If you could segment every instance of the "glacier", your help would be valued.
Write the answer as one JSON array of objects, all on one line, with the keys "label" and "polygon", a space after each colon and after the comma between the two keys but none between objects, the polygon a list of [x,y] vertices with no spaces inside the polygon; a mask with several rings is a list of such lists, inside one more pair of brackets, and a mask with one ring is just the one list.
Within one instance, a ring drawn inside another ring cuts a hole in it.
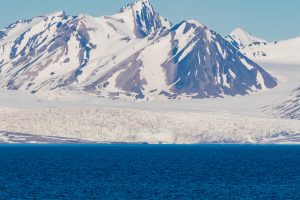
[{"label": "glacier", "polygon": [[[277,65],[282,66],[283,70],[290,71],[291,66],[294,66],[295,69],[298,68],[300,64],[300,60],[298,54],[300,50],[300,38],[298,37],[286,40],[269,42],[254,36],[239,28],[238,28],[226,37],[225,38],[230,42],[246,56],[258,63],[262,63],[262,65],[269,64]],[[288,88],[287,90],[289,93],[284,97],[279,97],[278,100],[274,102],[270,105],[265,107],[265,111],[268,112],[277,117],[287,118],[294,119],[300,119],[300,111],[299,107],[300,97],[300,85],[298,80],[295,80],[294,88]],[[285,77],[285,79],[290,79],[293,75],[290,74]],[[292,82],[284,79],[282,84],[285,84],[285,82]],[[299,72],[295,70],[294,73],[299,76]]]},{"label": "glacier", "polygon": [[199,113],[187,112],[167,112],[113,108],[78,108],[60,108],[28,109],[0,109],[0,130],[5,130],[14,133],[30,133],[34,135],[57,137],[74,138],[84,141],[96,141],[102,143],[120,142],[131,143],[172,144],[224,143],[270,143],[275,139],[279,137],[288,137],[300,133],[300,122],[296,120],[271,119],[260,117],[250,117],[219,112],[203,112]]},{"label": "glacier", "polygon": [[[186,20],[173,24],[158,13],[148,0],[139,0],[122,8],[115,15],[96,17],[83,14],[73,17],[62,11],[56,12],[26,20],[20,20],[0,30],[0,143],[137,143],[170,144],[227,143],[251,144],[280,143],[300,143],[299,101],[300,69],[294,50],[298,48],[294,41],[270,42],[254,36],[238,28],[225,38],[194,19]],[[288,52],[289,46],[295,47],[291,54],[279,54]],[[290,63],[280,61],[291,57]],[[262,52],[261,56],[252,52]]]}]

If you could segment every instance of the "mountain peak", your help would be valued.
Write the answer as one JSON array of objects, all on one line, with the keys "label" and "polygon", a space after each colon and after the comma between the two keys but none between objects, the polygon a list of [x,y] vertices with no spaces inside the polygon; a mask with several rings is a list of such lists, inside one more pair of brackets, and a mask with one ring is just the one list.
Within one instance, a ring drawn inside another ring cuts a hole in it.
[{"label": "mountain peak", "polygon": [[229,34],[232,35],[244,35],[248,34],[246,31],[239,27],[235,29]]},{"label": "mountain peak", "polygon": [[217,97],[225,95],[242,95],[268,88],[274,88],[277,84],[276,80],[269,74],[231,45],[220,35],[193,19],[184,21],[171,27],[170,23],[158,14],[147,0],[141,0],[123,8],[121,12],[111,16],[96,18],[84,14],[73,17],[67,15],[62,11],[27,21],[19,25],[11,26],[0,33],[1,43],[6,47],[0,49],[0,88],[15,90],[27,90],[33,93],[44,90],[75,90],[93,93],[104,97],[116,99],[129,99],[133,98],[148,100],[158,98],[202,98]]},{"label": "mountain peak", "polygon": [[62,17],[66,16],[66,12],[62,10],[60,11],[56,11],[46,15],[45,17]]},{"label": "mountain peak", "polygon": [[200,22],[195,19],[188,19],[190,20],[185,20],[186,23],[195,25],[197,27],[204,27],[206,26],[200,23]]},{"label": "mountain peak", "polygon": [[236,47],[240,49],[241,48],[245,48],[245,47],[250,45],[254,43],[266,43],[267,41],[263,39],[257,37],[250,34],[241,28],[237,28],[229,34],[226,38],[229,42],[230,42]]},{"label": "mountain peak", "polygon": [[129,4],[126,6],[122,8],[121,8],[120,12],[123,13],[121,12],[125,12],[132,9],[137,10],[142,10],[143,8],[147,8],[151,10],[154,10],[152,5],[149,0],[136,0],[138,1],[133,2],[135,3]]},{"label": "mountain peak", "polygon": [[139,38],[143,38],[154,32],[156,30],[160,28],[165,27],[170,28],[171,24],[171,23],[159,15],[156,11],[151,4],[149,0],[138,0],[133,3],[126,6],[122,8],[121,9],[119,13],[121,15],[128,19],[128,16],[130,16],[129,19],[134,22],[135,26],[134,29],[137,37]]}]

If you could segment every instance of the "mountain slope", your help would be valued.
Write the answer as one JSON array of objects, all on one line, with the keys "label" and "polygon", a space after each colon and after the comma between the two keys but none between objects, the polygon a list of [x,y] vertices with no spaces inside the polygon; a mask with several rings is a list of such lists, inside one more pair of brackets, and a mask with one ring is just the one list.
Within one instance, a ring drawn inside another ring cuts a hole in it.
[{"label": "mountain slope", "polygon": [[[5,59],[0,61],[1,65],[1,78],[9,89],[28,89],[37,90],[43,87],[52,89],[58,87],[65,87],[84,79],[81,75],[91,60],[101,60],[102,57],[112,58],[114,53],[119,51],[139,42],[140,35],[136,35],[133,22],[136,16],[132,16],[128,13],[124,11],[113,16],[96,18],[86,15],[80,15],[76,17],[67,16],[64,12],[58,12],[47,16],[35,18],[29,21],[24,21],[24,25],[16,30],[10,30],[10,27],[3,31],[7,36],[1,42],[1,47],[0,56]],[[149,34],[155,31],[159,25],[144,24],[146,27],[140,26],[141,29],[149,28]],[[135,10],[141,5],[144,1],[133,4]]]},{"label": "mountain slope", "polygon": [[110,98],[123,98],[154,99],[159,97],[168,98],[196,98],[215,97],[227,95],[243,95],[256,91],[275,87],[277,84],[275,79],[255,63],[247,58],[221,36],[195,20],[184,21],[174,26],[158,14],[148,0],[141,0],[122,8],[119,13],[111,16],[94,17],[83,14],[73,17],[67,15],[63,12],[58,12],[13,24],[0,32],[0,87],[17,90],[28,90],[34,93],[40,90],[55,90],[59,89],[70,90],[86,91]]},{"label": "mountain slope", "polygon": [[255,44],[262,44],[267,43],[267,41],[260,38],[254,36],[248,33],[242,29],[241,28],[237,28],[227,36],[226,37],[227,40],[234,46],[239,49],[242,49],[250,45]]},{"label": "mountain slope", "polygon": [[300,37],[287,40],[271,42],[268,42],[262,39],[256,37],[237,27],[232,33],[225,37],[230,43],[238,49],[245,55],[249,58],[257,62],[275,63],[282,64],[300,64],[300,57],[297,55],[300,50]]},{"label": "mountain slope", "polygon": [[299,55],[300,49],[300,37],[296,38],[282,41],[271,42],[264,44],[254,44],[249,46],[244,49],[242,49],[242,51],[245,55],[254,60],[260,62],[278,63],[285,64],[300,64],[300,59]]},{"label": "mountain slope", "polygon": [[[85,86],[85,88],[91,91],[107,91],[107,94],[114,90],[118,96],[123,90],[132,93],[137,97],[151,99],[159,95],[165,96],[168,98],[183,98],[187,96],[194,98],[214,97],[224,95],[244,95],[250,92],[275,87],[277,82],[259,66],[247,58],[233,47],[222,37],[196,21],[195,20],[185,21],[169,29],[163,30],[150,39],[151,44],[136,53],[132,56],[120,62],[113,70],[109,76],[103,77]],[[108,66],[113,66],[116,61],[112,61]]]},{"label": "mountain slope", "polygon": [[292,119],[296,119],[300,120],[300,87],[296,89],[288,96],[288,98],[283,101],[282,102],[270,107],[270,108],[267,109],[272,112],[275,115],[283,118]]}]

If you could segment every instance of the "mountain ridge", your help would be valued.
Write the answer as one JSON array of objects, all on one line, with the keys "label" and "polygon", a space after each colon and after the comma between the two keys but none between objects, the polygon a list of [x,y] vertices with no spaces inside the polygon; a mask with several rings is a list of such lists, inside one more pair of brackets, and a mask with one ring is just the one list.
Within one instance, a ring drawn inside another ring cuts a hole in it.
[{"label": "mountain ridge", "polygon": [[238,28],[231,33],[225,37],[230,43],[238,49],[246,56],[256,62],[265,63],[269,63],[290,64],[294,65],[296,64],[300,64],[300,58],[297,53],[300,51],[300,36],[294,38],[283,40],[270,42],[257,37],[250,34],[242,29]]},{"label": "mountain ridge", "polygon": [[225,37],[232,45],[239,49],[242,49],[253,44],[267,43],[267,41],[263,39],[257,37],[250,34],[241,28],[237,28],[230,33],[230,34]]},{"label": "mountain ridge", "polygon": [[43,90],[58,90],[56,89],[86,91],[110,98],[154,99],[160,96],[167,98],[202,98],[243,95],[277,86],[276,79],[269,74],[258,65],[243,55],[220,35],[195,20],[185,20],[178,24],[174,25],[159,15],[148,0],[140,0],[122,8],[116,15],[98,17],[94,17],[84,14],[76,16],[70,16],[62,11],[16,23],[9,28],[3,29],[0,33],[0,72],[1,88],[17,90],[27,90],[33,93]]}]

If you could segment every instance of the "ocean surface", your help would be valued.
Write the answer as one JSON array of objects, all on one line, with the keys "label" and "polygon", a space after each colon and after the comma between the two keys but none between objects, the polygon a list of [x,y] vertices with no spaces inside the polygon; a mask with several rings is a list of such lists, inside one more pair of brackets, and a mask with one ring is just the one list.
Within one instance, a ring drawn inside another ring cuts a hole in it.
[{"label": "ocean surface", "polygon": [[231,199],[300,199],[300,146],[262,145],[194,145],[190,146],[164,145],[38,145],[1,145],[0,150],[0,199],[70,199],[74,200],[81,199]]}]

